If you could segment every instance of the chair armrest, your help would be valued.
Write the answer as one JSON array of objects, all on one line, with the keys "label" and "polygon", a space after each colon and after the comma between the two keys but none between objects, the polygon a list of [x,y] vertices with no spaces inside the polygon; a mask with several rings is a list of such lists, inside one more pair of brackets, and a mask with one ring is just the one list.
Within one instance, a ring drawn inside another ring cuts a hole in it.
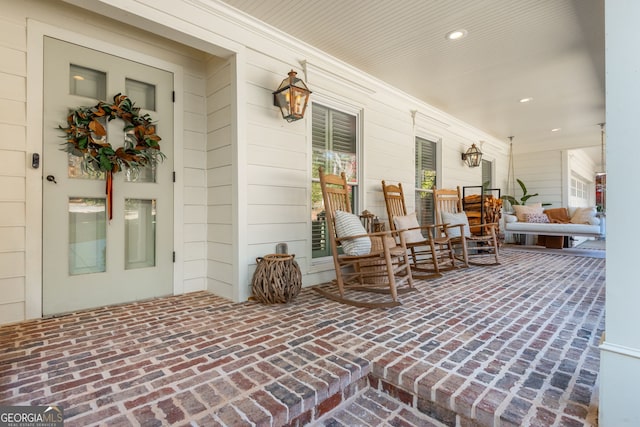
[{"label": "chair armrest", "polygon": [[441,224],[442,228],[447,229],[445,228],[463,227],[466,225],[461,223],[456,224],[444,223],[445,224]]}]

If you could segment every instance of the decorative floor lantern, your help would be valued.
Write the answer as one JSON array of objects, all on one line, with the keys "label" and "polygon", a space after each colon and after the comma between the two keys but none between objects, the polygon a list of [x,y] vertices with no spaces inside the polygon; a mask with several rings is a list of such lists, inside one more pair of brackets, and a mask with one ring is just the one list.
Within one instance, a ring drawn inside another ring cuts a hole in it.
[{"label": "decorative floor lantern", "polygon": [[274,98],[274,105],[280,108],[283,118],[289,122],[295,121],[303,118],[311,92],[306,85],[303,80],[296,77],[297,73],[292,70],[288,73],[288,77],[283,80],[277,90],[273,92]]}]

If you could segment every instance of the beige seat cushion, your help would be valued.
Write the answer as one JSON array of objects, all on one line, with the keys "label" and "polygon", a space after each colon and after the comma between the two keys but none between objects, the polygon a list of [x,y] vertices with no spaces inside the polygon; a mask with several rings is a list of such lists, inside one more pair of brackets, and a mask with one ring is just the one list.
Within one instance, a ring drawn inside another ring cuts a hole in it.
[{"label": "beige seat cushion", "polygon": [[416,213],[414,212],[405,216],[395,216],[393,219],[396,230],[408,230],[403,233],[403,235],[406,243],[414,243],[426,241],[424,237],[419,229],[409,230],[409,229],[413,228],[420,227],[419,222],[418,224]]},{"label": "beige seat cushion", "polygon": [[571,218],[570,222],[576,224],[592,224],[592,220],[596,215],[596,207],[585,207],[583,208],[576,208]]},{"label": "beige seat cushion", "polygon": [[517,217],[519,222],[527,222],[526,216],[529,214],[543,214],[543,209],[541,203],[536,203],[529,205],[513,205],[513,208]]},{"label": "beige seat cushion", "polygon": [[[441,215],[443,223],[450,225],[462,224],[465,237],[471,237],[471,234],[469,225],[468,218],[465,212],[454,213],[446,212],[442,212]],[[456,227],[449,227],[445,229],[446,235],[451,238],[456,238],[461,237],[460,226]]]}]

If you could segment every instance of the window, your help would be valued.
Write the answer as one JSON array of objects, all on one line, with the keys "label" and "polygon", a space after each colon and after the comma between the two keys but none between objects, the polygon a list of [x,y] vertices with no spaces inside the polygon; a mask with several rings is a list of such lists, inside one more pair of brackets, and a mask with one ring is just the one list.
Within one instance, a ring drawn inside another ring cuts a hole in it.
[{"label": "window", "polygon": [[590,196],[590,183],[586,180],[577,175],[573,174],[571,178],[570,201],[570,206],[583,206],[584,204],[589,202]]},{"label": "window", "polygon": [[416,155],[415,162],[416,179],[415,198],[415,204],[418,220],[421,225],[433,224],[435,215],[432,189],[436,182],[437,173],[436,168],[436,143],[416,136],[415,145],[415,151]]},{"label": "window", "polygon": [[483,160],[481,165],[482,169],[482,184],[484,190],[493,188],[492,177],[492,162],[487,160]]},{"label": "window", "polygon": [[338,174],[345,172],[351,191],[352,211],[357,214],[358,186],[357,127],[357,116],[312,103],[312,207],[311,213],[312,227],[312,259],[331,255],[329,242],[326,235],[327,231],[318,171],[319,166],[323,166],[327,174]]}]

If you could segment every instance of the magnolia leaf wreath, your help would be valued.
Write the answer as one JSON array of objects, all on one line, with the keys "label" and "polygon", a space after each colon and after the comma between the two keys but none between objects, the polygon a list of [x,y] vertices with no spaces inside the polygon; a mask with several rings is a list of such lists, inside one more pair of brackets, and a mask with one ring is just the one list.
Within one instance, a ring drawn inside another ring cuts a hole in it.
[{"label": "magnolia leaf wreath", "polygon": [[[71,154],[82,158],[82,169],[97,172],[105,172],[106,177],[107,209],[110,221],[112,217],[112,203],[113,173],[126,169],[136,169],[157,163],[166,157],[160,150],[159,142],[161,138],[156,134],[156,128],[149,114],[140,115],[140,109],[125,95],[119,94],[114,96],[112,105],[102,101],[92,107],[81,107],[71,112],[67,118],[67,127],[59,126],[66,134],[65,150]],[[107,133],[105,124],[116,119],[121,119],[125,124],[123,129],[125,133],[124,145],[115,149],[106,140]]]}]

